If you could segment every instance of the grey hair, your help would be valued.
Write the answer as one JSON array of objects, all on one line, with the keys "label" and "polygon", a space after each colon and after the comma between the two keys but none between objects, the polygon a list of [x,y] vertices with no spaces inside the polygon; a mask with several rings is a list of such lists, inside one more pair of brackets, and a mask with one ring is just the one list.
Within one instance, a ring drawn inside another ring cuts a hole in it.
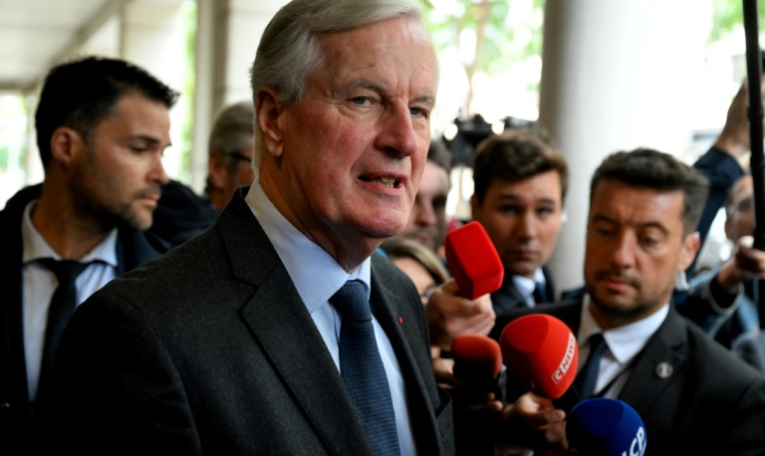
[{"label": "grey hair", "polygon": [[209,142],[209,152],[217,151],[223,154],[228,154],[232,152],[237,152],[241,153],[252,146],[254,114],[254,107],[252,102],[248,100],[233,104],[224,108],[217,116],[210,135]]},{"label": "grey hair", "polygon": [[[250,71],[252,92],[254,101],[257,93],[262,87],[271,87],[278,91],[279,101],[289,104],[301,99],[306,78],[322,65],[324,56],[320,52],[317,39],[320,34],[339,32],[397,17],[408,17],[422,21],[423,13],[422,7],[418,0],[293,0],[278,11],[266,28],[261,38],[253,64]],[[260,158],[260,147],[255,147],[252,165],[257,166]],[[256,141],[259,136],[259,129],[255,128]]]}]

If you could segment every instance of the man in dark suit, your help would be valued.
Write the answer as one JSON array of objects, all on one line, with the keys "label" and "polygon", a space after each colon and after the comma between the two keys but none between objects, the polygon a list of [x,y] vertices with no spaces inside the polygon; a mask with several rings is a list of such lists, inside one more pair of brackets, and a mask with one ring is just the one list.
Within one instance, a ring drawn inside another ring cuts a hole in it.
[{"label": "man in dark suit", "polygon": [[[677,314],[670,304],[675,277],[691,263],[698,249],[699,239],[695,231],[709,184],[701,174],[666,154],[646,149],[609,155],[596,171],[592,180],[584,272],[587,293],[582,301],[536,308],[535,312],[547,313],[563,320],[577,336],[580,349],[579,376],[576,383],[579,397],[603,396],[621,399],[633,407],[644,420],[648,441],[646,455],[709,454],[762,454],[765,450],[765,381],[756,372],[706,336],[701,330]],[[568,409],[578,398],[572,388],[555,406],[548,400],[527,393],[503,413],[507,423],[525,423],[544,437],[536,440],[536,447],[566,448],[564,411],[555,409],[556,405]],[[597,373],[591,389],[579,384],[592,353]],[[525,311],[508,316],[505,322],[531,312]]]},{"label": "man in dark suit", "polygon": [[568,169],[565,159],[551,144],[538,134],[516,130],[511,130],[487,139],[478,146],[473,164],[474,194],[471,199],[472,217],[485,227],[502,260],[505,270],[505,278],[502,287],[491,295],[495,313],[499,316],[520,307],[532,307],[536,304],[553,301],[556,297],[552,277],[544,266],[549,259],[555,247],[562,219],[563,203],[568,183]]},{"label": "man in dark suit", "polygon": [[[169,145],[169,110],[177,94],[142,69],[120,60],[87,58],[60,65],[52,69],[45,80],[35,118],[38,145],[45,172],[44,183],[22,190],[9,200],[0,215],[0,238],[4,244],[0,261],[0,430],[4,448],[19,451],[28,447],[34,416],[45,408],[53,359],[62,330],[77,305],[110,280],[158,256],[163,249],[163,245],[143,232],[152,224],[152,212],[158,198],[160,185],[168,181],[161,160],[162,151]],[[73,281],[71,298],[54,305],[56,297],[66,286],[54,271],[67,260],[80,272]]]},{"label": "man in dark suit", "polygon": [[264,32],[251,72],[256,112],[256,157],[258,177],[246,193],[239,190],[213,227],[137,271],[111,283],[78,309],[64,337],[57,364],[56,414],[52,416],[46,441],[81,454],[137,454],[145,450],[159,454],[441,455],[453,453],[451,402],[434,382],[429,351],[429,338],[422,305],[412,282],[375,251],[384,239],[401,231],[408,219],[425,162],[430,136],[429,120],[436,96],[437,62],[416,1],[294,0],[277,13]]}]

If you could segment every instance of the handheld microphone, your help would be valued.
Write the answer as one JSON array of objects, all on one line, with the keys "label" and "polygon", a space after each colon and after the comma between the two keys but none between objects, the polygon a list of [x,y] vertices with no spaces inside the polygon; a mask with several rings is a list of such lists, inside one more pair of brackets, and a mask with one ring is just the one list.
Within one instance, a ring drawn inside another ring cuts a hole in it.
[{"label": "handheld microphone", "polygon": [[496,399],[505,402],[506,369],[502,362],[502,357],[499,344],[491,338],[475,334],[462,334],[455,337],[452,346],[452,356],[455,362],[454,369],[454,375],[461,382],[465,389],[473,394],[481,395],[489,392],[494,393]]},{"label": "handheld microphone", "polygon": [[647,437],[644,424],[641,418],[635,410],[627,404],[619,400],[606,398],[593,398],[581,402],[574,407],[568,416],[566,432],[571,454],[585,456],[643,456],[647,445]]},{"label": "handheld microphone", "polygon": [[525,316],[511,322],[503,330],[500,337],[501,349],[505,365],[510,367],[511,374],[526,388],[541,396],[551,399],[560,398],[572,384],[576,376],[578,363],[578,344],[572,332],[560,319],[547,315],[535,314]]},{"label": "handheld microphone", "polygon": [[448,265],[459,288],[459,294],[464,297],[473,300],[485,294],[493,292],[501,287],[504,275],[504,268],[494,245],[483,227],[480,223],[473,221],[448,233],[445,239],[445,252]]}]

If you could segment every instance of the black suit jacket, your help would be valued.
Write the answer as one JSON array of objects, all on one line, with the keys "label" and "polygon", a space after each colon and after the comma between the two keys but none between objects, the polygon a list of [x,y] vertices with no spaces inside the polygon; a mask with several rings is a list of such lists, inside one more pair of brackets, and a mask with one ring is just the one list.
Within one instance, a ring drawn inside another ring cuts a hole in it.
[{"label": "black suit jacket", "polygon": [[[28,448],[29,434],[32,429],[32,410],[29,397],[24,348],[22,285],[22,248],[21,223],[24,210],[27,204],[40,196],[41,185],[36,185],[22,190],[12,197],[0,213],[0,239],[4,242],[0,256],[0,443],[0,453],[6,454],[12,448]],[[130,270],[160,255],[165,249],[161,241],[131,229],[120,229],[117,243],[118,275]],[[40,409],[45,404],[37,404],[35,409]]]},{"label": "black suit jacket", "polygon": [[[666,319],[633,363],[633,370],[618,398],[633,407],[642,418],[646,426],[647,440],[646,456],[708,454],[723,455],[765,455],[765,379],[755,371],[715,342],[671,308]],[[576,335],[580,325],[581,302],[551,305],[518,312],[512,318],[532,313],[544,313],[562,319]],[[576,403],[570,389],[561,399],[561,403]],[[671,367],[667,376],[657,374],[668,370],[657,368],[662,362]]]},{"label": "black suit jacket", "polygon": [[[239,191],[211,229],[175,248],[161,258],[109,284],[79,308],[63,337],[56,371],[56,412],[48,441],[77,454],[122,454],[149,453],[183,455],[372,455],[371,450],[337,368],[282,262]],[[448,396],[437,388],[433,377],[424,312],[415,288],[394,265],[378,254],[372,258],[371,306],[375,315],[391,341],[402,370],[416,445],[420,455],[453,454],[452,411]]]}]

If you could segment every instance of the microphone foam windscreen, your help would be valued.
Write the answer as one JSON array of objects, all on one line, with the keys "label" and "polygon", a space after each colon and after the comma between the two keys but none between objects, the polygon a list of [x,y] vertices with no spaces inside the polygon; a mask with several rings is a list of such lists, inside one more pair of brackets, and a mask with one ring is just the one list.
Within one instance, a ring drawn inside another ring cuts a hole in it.
[{"label": "microphone foam windscreen", "polygon": [[456,363],[464,362],[477,367],[481,371],[491,376],[495,376],[500,372],[502,364],[502,357],[499,344],[491,338],[485,336],[474,334],[460,334],[454,338],[451,351]]},{"label": "microphone foam windscreen", "polygon": [[567,438],[572,454],[592,456],[640,456],[644,455],[647,443],[647,437],[644,424],[641,418],[633,408],[620,400],[605,398],[593,398],[581,402],[574,407],[568,416],[566,430]]},{"label": "microphone foam windscreen", "polygon": [[500,288],[503,280],[504,268],[497,252],[491,240],[483,227],[480,223],[474,221],[447,233],[445,240],[445,252],[448,265],[459,288],[460,295],[473,300],[487,293],[493,292]]},{"label": "microphone foam windscreen", "polygon": [[500,342],[504,363],[510,373],[526,388],[541,396],[552,399],[557,399],[563,395],[575,379],[578,363],[578,344],[571,330],[561,320],[548,315],[536,314],[525,316],[511,322],[502,331]]}]

